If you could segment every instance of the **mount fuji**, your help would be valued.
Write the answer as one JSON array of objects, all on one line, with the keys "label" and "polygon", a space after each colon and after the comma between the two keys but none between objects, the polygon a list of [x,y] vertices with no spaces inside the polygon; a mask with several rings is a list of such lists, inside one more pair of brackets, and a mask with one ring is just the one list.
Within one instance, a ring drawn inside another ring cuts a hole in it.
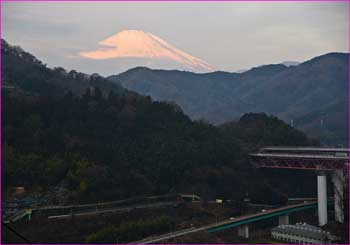
[{"label": "mount fuji", "polygon": [[176,69],[197,72],[210,72],[216,70],[214,66],[179,49],[154,34],[140,30],[124,30],[101,41],[100,40],[99,45],[103,46],[93,51],[80,52],[79,56],[84,58],[96,60],[103,60],[118,59],[122,58],[124,62],[134,67],[137,66],[146,66],[150,68],[167,69]]}]

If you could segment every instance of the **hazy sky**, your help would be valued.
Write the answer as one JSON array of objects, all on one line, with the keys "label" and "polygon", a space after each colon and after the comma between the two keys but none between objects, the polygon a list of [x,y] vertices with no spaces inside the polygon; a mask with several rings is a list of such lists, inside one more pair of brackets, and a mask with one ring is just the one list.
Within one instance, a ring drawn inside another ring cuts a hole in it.
[{"label": "hazy sky", "polygon": [[153,33],[182,50],[205,61],[221,70],[234,71],[264,64],[277,63],[284,61],[303,61],[328,52],[348,52],[348,29],[348,2],[342,2],[296,2],[262,3],[250,2],[246,3],[236,2],[175,2],[167,3],[151,2],[147,3],[133,2],[65,3],[23,2],[2,2],[3,7],[2,36],[11,44],[19,45],[36,56],[51,67],[61,66],[69,70],[73,69],[89,73],[97,72],[106,75],[118,73],[125,68],[118,59],[111,59],[103,62],[76,57],[79,52],[96,49],[100,41],[120,31],[127,29],[137,29]]}]

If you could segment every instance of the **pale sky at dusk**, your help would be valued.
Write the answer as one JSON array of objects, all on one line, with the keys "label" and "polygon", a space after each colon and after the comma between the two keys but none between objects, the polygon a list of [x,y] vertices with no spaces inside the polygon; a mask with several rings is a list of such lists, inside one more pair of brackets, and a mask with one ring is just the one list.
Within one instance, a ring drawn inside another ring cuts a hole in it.
[{"label": "pale sky at dusk", "polygon": [[285,61],[303,61],[330,52],[348,52],[348,2],[309,2],[249,3],[233,2],[176,2],[167,3],[151,2],[147,3],[133,2],[116,2],[82,3],[74,2],[50,3],[2,2],[2,37],[11,44],[20,46],[34,55],[50,67],[61,66],[68,70],[73,69],[88,73],[96,72],[105,75],[115,74],[132,67],[134,61],[128,61],[118,58],[103,60],[90,59],[79,56],[80,53],[100,49],[99,43],[119,32],[128,29],[136,29],[151,33],[193,56],[206,62],[220,70],[234,71],[264,64],[277,63]]}]

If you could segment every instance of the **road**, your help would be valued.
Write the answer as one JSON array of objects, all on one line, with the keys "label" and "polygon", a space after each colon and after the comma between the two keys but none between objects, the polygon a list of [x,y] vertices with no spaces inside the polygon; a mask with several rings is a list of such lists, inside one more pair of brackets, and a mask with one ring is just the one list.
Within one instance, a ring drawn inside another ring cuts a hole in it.
[{"label": "road", "polygon": [[221,230],[220,227],[224,227],[226,225],[233,227],[238,226],[243,222],[249,223],[264,219],[264,217],[269,218],[275,214],[279,215],[282,212],[286,211],[291,210],[291,212],[296,211],[299,209],[317,204],[317,201],[313,201],[309,202],[305,202],[300,204],[291,205],[283,207],[273,209],[262,212],[258,212],[258,213],[241,216],[234,219],[234,220],[230,219],[196,228],[196,227],[191,228],[165,234],[156,237],[152,236],[136,242],[130,243],[131,244],[149,244],[158,242],[185,235],[197,232],[207,230],[205,231],[213,232]]},{"label": "road", "polygon": [[135,209],[154,208],[165,206],[177,205],[179,203],[177,202],[160,202],[156,203],[139,205],[135,205],[124,207],[108,208],[100,209],[96,209],[88,211],[80,212],[76,212],[68,214],[58,215],[49,216],[48,218],[51,219],[62,219],[76,217],[94,215],[112,212],[125,212],[130,211]]},{"label": "road", "polygon": [[66,209],[89,208],[100,207],[117,205],[121,205],[132,202],[139,201],[150,201],[154,199],[171,197],[175,195],[172,195],[169,194],[167,195],[150,196],[146,197],[135,197],[127,199],[114,201],[106,202],[101,202],[85,204],[77,204],[62,206],[58,205],[54,206],[47,206],[35,208],[31,209],[34,211],[58,210]]},{"label": "road", "polygon": [[197,228],[193,227],[191,228],[185,229],[177,231],[170,233],[164,234],[156,237],[154,236],[149,237],[144,239],[130,244],[146,244],[155,243],[161,241],[166,240],[177,237],[192,233],[201,231],[205,230],[205,227],[203,227]]}]

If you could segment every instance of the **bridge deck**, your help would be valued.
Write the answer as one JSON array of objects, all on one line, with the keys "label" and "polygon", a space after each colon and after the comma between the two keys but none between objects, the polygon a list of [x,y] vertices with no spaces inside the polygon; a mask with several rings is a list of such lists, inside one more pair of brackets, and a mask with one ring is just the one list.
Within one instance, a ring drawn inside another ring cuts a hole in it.
[{"label": "bridge deck", "polygon": [[[233,220],[227,220],[220,222],[199,227],[195,227],[187,229],[177,231],[170,233],[164,234],[159,236],[155,236],[149,237],[139,241],[132,243],[133,244],[147,244],[154,243],[185,235],[201,231],[215,232],[250,223],[282,215],[313,208],[317,208],[317,201],[313,201],[304,203],[291,205],[274,209],[269,210],[265,212],[261,212],[253,214],[242,216],[237,218]],[[332,199],[329,204],[333,203]]]},{"label": "bridge deck", "polygon": [[310,202],[299,204],[290,205],[285,207],[278,208],[255,214],[240,217],[234,220],[224,221],[220,223],[216,224],[212,227],[210,227],[206,230],[209,232],[214,232],[246,224],[278,216],[288,214],[293,212],[305,210],[306,209],[317,208],[317,201],[313,201],[311,202]]},{"label": "bridge deck", "polygon": [[270,168],[293,169],[316,170],[320,170],[331,171],[335,169],[344,169],[348,167],[349,163],[349,149],[339,148],[332,148],[310,147],[266,147],[260,149],[258,153],[250,154],[250,156],[255,164],[259,167]]},{"label": "bridge deck", "polygon": [[314,152],[350,152],[350,149],[348,148],[334,148],[316,147],[265,147],[260,149],[262,150],[260,151],[288,151],[293,152],[297,151]]},{"label": "bridge deck", "polygon": [[268,157],[279,158],[298,159],[321,159],[328,160],[347,160],[350,158],[346,156],[341,156],[325,155],[307,154],[285,154],[267,153],[256,153],[254,154],[250,154],[250,156],[257,157]]}]

